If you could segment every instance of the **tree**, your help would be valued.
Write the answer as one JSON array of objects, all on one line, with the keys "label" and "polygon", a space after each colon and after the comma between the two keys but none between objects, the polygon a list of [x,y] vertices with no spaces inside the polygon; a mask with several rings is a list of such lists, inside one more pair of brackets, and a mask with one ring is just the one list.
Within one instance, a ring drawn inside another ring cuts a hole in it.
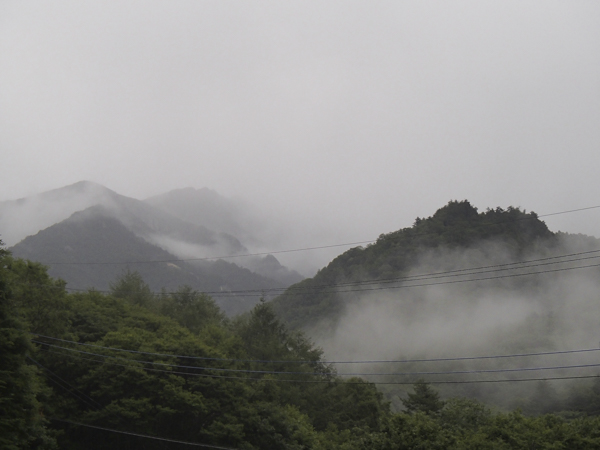
[{"label": "tree", "polygon": [[189,286],[181,286],[177,291],[162,299],[160,309],[163,314],[173,318],[192,332],[197,333],[206,326],[211,324],[218,325],[224,323],[226,319],[225,315],[216,304],[212,298],[195,290]]},{"label": "tree", "polygon": [[29,336],[26,331],[26,326],[18,317],[11,290],[7,281],[9,270],[7,266],[9,255],[5,250],[0,248],[0,448],[9,450],[26,449],[46,449],[55,448],[55,441],[47,434],[40,404],[36,396],[41,390],[35,367],[28,365],[27,360],[33,349]]},{"label": "tree", "polygon": [[110,284],[110,290],[112,295],[117,298],[125,299],[136,305],[147,307],[151,306],[155,297],[150,288],[144,281],[141,275],[136,271],[130,271],[129,269],[123,273],[123,275],[114,282]]},{"label": "tree", "polygon": [[407,399],[403,399],[402,402],[408,413],[410,414],[418,412],[422,412],[429,415],[437,414],[441,411],[445,404],[446,403],[439,398],[439,393],[433,389],[430,385],[423,380],[419,380],[413,385],[414,393],[409,393]]}]

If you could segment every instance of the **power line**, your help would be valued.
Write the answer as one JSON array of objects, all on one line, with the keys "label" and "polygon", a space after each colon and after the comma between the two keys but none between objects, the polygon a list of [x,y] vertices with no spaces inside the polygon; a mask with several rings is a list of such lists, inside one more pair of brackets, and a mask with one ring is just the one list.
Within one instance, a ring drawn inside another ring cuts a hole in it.
[{"label": "power line", "polygon": [[[339,380],[334,379],[318,380],[304,380],[273,378],[263,378],[219,375],[199,373],[181,372],[169,370],[140,367],[140,369],[147,371],[166,373],[170,375],[178,375],[208,378],[225,379],[249,382],[264,382],[287,383],[312,384],[331,384]],[[548,377],[526,378],[489,379],[469,380],[428,380],[427,384],[469,384],[492,383],[518,382],[562,380],[583,379],[600,378],[600,375],[579,375],[577,376],[560,376]],[[415,380],[407,381],[357,381],[347,380],[341,381],[345,384],[363,384],[368,383],[376,385],[412,385],[421,380],[421,378]],[[63,355],[68,357],[121,367],[133,367],[130,365],[96,360],[73,355]],[[48,351],[52,354],[57,352]]]},{"label": "power line", "polygon": [[[63,383],[73,389],[69,389],[64,386],[48,375],[49,380],[54,382],[57,385],[79,400],[83,402],[94,409],[98,407],[96,406],[103,407],[100,404],[90,397],[80,391],[73,386],[68,382],[49,369],[44,366],[32,358],[27,355],[27,359],[28,359],[43,369],[54,377],[58,379]],[[87,398],[92,402],[96,405],[91,404],[84,399]],[[73,392],[75,391],[85,398],[83,398]]]},{"label": "power line", "polygon": [[[500,264],[459,269],[406,276],[389,278],[383,278],[368,280],[329,284],[313,285],[307,288],[314,289],[326,287],[335,287],[387,283],[403,281],[417,281],[430,279],[443,278],[462,276],[493,272],[504,270],[514,270],[556,264],[562,264],[568,262],[574,262],[591,259],[599,258],[600,256],[592,256],[561,261],[548,262],[537,264],[530,264],[534,262],[547,261],[574,256],[600,252],[600,250],[587,251],[523,261]],[[280,288],[292,291],[303,288],[298,286],[292,286],[288,288]],[[509,266],[520,266],[518,267],[507,267]]]},{"label": "power line", "polygon": [[[479,272],[474,272],[479,268],[461,269],[451,271],[386,279],[327,284],[311,286],[294,286],[286,288],[274,288],[219,291],[206,291],[202,293],[216,297],[238,295],[255,297],[270,294],[274,295],[284,293],[288,295],[301,295],[322,288],[331,288],[361,286],[365,285],[406,281],[425,281],[432,279],[474,275],[484,273],[491,273],[506,270],[513,270],[557,264],[561,264],[599,258],[600,256],[594,256],[579,258],[563,261],[550,262],[535,264],[528,264],[531,262],[562,258],[573,255],[599,252],[596,250],[592,251],[575,253],[567,255],[530,260],[529,263],[517,262],[491,266],[482,266],[481,269],[521,264],[521,267],[507,268],[499,268],[495,270],[483,270]],[[382,286],[374,288],[346,289],[338,290],[339,293],[370,291],[374,290],[397,289],[472,282],[517,277],[531,275],[538,275],[600,266],[600,263],[582,266],[554,269],[532,272],[521,273],[457,280],[451,280],[429,283],[392,286]],[[23,282],[14,284],[25,284],[30,286],[63,289],[63,286],[36,284]],[[76,292],[89,292],[89,289],[70,288],[65,286],[64,289]],[[159,292],[152,295],[169,295],[176,294],[176,292]],[[110,291],[92,289],[96,292],[110,294]],[[452,272],[468,272],[472,273],[452,274]]]},{"label": "power line", "polygon": [[[502,359],[520,357],[542,356],[583,353],[595,352],[600,351],[600,348],[591,348],[587,349],[582,349],[540,352],[522,353],[503,355],[487,355],[444,358],[415,359],[393,360],[370,360],[348,361],[315,361],[322,364],[369,364],[392,363],[410,363],[433,362],[445,362],[488,359]],[[44,338],[67,343],[98,348],[106,350],[131,353],[182,359],[203,360],[230,362],[267,363],[300,363],[305,364],[314,363],[314,361],[302,360],[298,361],[276,360],[261,360],[220,358],[170,354],[149,352],[109,347],[57,338],[34,333],[30,334]],[[51,345],[46,343],[33,340],[38,344]]]},{"label": "power line", "polygon": [[574,212],[578,212],[588,210],[600,208],[600,205],[596,206],[594,206],[581,208],[563,211],[559,212],[551,213],[540,215],[537,216],[539,217],[545,217],[570,213]]},{"label": "power line", "polygon": [[[544,381],[558,380],[581,379],[600,378],[600,375],[586,375],[582,376],[573,376],[551,377],[528,378],[514,379],[503,379],[481,380],[459,380],[427,381],[428,384],[469,384],[492,383],[517,382]],[[373,384],[380,385],[386,385],[415,384],[415,380],[411,382],[372,382]]]},{"label": "power line", "polygon": [[[238,376],[218,375],[209,373],[189,372],[182,372],[174,370],[170,370],[144,367],[142,366],[135,366],[131,364],[124,364],[110,361],[87,358],[77,355],[66,354],[58,351],[48,350],[42,349],[43,351],[76,359],[109,365],[128,368],[138,368],[145,371],[165,373],[171,375],[181,375],[208,378],[212,378],[227,379],[245,381],[267,381],[288,382],[311,383],[323,383],[321,382],[331,383],[334,374],[328,374],[329,378],[326,380],[305,380],[291,379],[269,378],[255,377],[239,375]],[[114,358],[117,359],[126,359],[124,358]],[[137,360],[129,360],[133,362]],[[306,373],[304,374],[308,375],[311,373]]]},{"label": "power line", "polygon": [[153,361],[145,361],[139,360],[100,354],[98,353],[88,352],[32,340],[35,343],[51,347],[74,352],[82,354],[104,358],[112,358],[120,360],[124,360],[131,363],[149,364],[166,367],[171,367],[181,369],[188,369],[212,371],[223,372],[230,372],[267,375],[276,374],[303,375],[312,375],[319,376],[332,374],[329,372],[307,372],[275,371],[244,369],[233,369],[216,367],[194,366],[190,366],[164,363]]},{"label": "power line", "polygon": [[[150,261],[146,260],[136,261],[112,262],[105,261],[93,262],[47,262],[41,264],[48,265],[116,265],[139,264],[164,263],[185,262],[214,260],[256,256],[263,256],[271,254],[277,254],[307,251],[348,246],[368,244],[376,242],[378,240],[365,240],[356,242],[326,245],[265,252],[251,253],[235,255],[227,255],[198,258],[180,258],[161,260],[154,260]],[[486,226],[490,226],[527,220],[534,220],[539,218],[589,210],[600,208],[600,205],[581,208],[539,215],[531,212],[528,214],[532,217],[523,217],[506,221],[492,222],[480,224]],[[415,237],[437,234],[437,232],[428,232],[426,233],[418,233]]]},{"label": "power line", "polygon": [[600,267],[600,264],[591,264],[582,266],[552,269],[534,272],[519,273],[515,274],[501,275],[490,277],[484,277],[472,279],[447,281],[430,283],[395,286],[385,286],[383,287],[338,291],[342,293],[347,292],[358,292],[379,290],[408,288],[432,286],[449,284],[453,284],[469,282],[485,281],[489,280],[510,278],[533,275],[539,275],[587,268]]},{"label": "power line", "polygon": [[[111,358],[128,361],[134,363],[149,364],[180,369],[204,370],[222,372],[229,372],[266,375],[301,375],[324,376],[332,375],[330,372],[283,371],[260,370],[248,369],[237,369],[181,365],[164,363],[153,361],[144,361],[124,358],[73,349],[52,344],[43,343],[38,341],[31,341],[39,344],[87,355],[95,356],[103,358]],[[494,369],[455,370],[449,371],[423,371],[378,373],[374,372],[351,373],[337,374],[341,376],[399,376],[422,375],[440,375],[501,373],[552,370],[575,369],[595,367],[600,367],[600,363],[584,364],[554,366],[538,367],[510,368]]]},{"label": "power line", "polygon": [[157,260],[127,261],[121,262],[47,262],[41,264],[48,265],[117,265],[138,264],[161,263],[187,262],[196,261],[202,261],[224,259],[269,255],[276,254],[315,250],[339,247],[366,244],[376,242],[375,240],[369,240],[367,241],[363,241],[348,243],[336,244],[285,250],[232,255],[227,255],[210,257],[179,259]]},{"label": "power line", "polygon": [[224,450],[238,450],[233,448],[192,442],[186,441],[163,438],[160,437],[125,431],[118,430],[77,422],[66,420],[65,419],[51,418],[51,420],[61,422],[68,423],[72,425],[80,426],[97,429],[105,431],[139,437],[167,442],[187,445],[199,447],[210,448]]}]

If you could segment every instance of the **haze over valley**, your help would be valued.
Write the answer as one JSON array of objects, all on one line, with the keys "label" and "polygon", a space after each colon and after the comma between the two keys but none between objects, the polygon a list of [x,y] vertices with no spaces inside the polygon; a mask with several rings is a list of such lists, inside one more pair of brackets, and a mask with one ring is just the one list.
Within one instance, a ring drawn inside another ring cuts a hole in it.
[{"label": "haze over valley", "polygon": [[377,2],[295,1],[54,1],[4,0],[0,10],[0,447],[18,450],[101,449],[161,450],[189,446],[235,450],[295,450],[600,448],[600,163],[600,2],[540,0]]},{"label": "haze over valley", "polygon": [[[417,218],[412,227],[381,234],[375,241],[343,251],[307,280],[292,268],[281,265],[273,255],[248,256],[262,249],[272,229],[260,228],[260,215],[243,203],[231,201],[208,189],[179,189],[142,201],[128,198],[95,183],[81,182],[29,198],[0,203],[0,222],[13,240],[28,232],[34,233],[9,247],[14,256],[47,263],[50,275],[63,279],[74,292],[96,289],[107,293],[127,273],[137,273],[153,292],[173,292],[184,286],[209,294],[230,318],[251,310],[261,298],[273,300],[274,310],[290,328],[304,331],[324,352],[325,360],[364,361],[443,359],[468,355],[536,354],[571,349],[595,348],[600,340],[596,334],[600,241],[595,237],[551,231],[537,215],[513,207],[488,209],[481,212],[467,201],[452,201],[428,218]],[[535,391],[520,391],[518,385],[502,390],[483,386],[474,391],[468,386],[442,386],[443,395],[464,394],[507,409],[519,407],[534,410]],[[578,366],[577,375],[595,374],[595,354],[523,357],[513,362],[517,367],[526,363],[531,367]],[[405,365],[374,364],[338,366],[339,375],[358,373],[377,383],[383,376],[368,373],[406,373]],[[457,372],[492,378],[501,365],[464,362],[445,362],[441,374]],[[564,407],[578,382],[560,382],[549,408]],[[428,381],[437,382],[441,375],[431,375],[427,364],[412,363],[408,367]],[[392,387],[383,390],[397,409],[406,390]],[[569,376],[573,369],[539,371],[542,376]],[[18,223],[26,219],[28,228],[19,230]],[[391,374],[382,380],[399,380]],[[53,208],[54,216],[44,215]]]}]

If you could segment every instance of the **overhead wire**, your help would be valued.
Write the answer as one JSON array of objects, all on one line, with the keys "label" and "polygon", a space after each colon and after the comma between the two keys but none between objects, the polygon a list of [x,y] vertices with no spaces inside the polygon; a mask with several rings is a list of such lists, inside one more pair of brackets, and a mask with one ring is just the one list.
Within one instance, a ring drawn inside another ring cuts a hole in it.
[{"label": "overhead wire", "polygon": [[[103,406],[90,397],[80,391],[68,382],[58,375],[40,363],[29,356],[27,356],[27,360],[28,359],[41,368],[47,373],[51,374],[51,376],[46,377],[55,384],[72,395],[76,398],[94,409]],[[72,389],[69,389],[63,385],[69,386]],[[90,400],[93,404],[90,403],[86,400]],[[60,380],[60,384],[56,379]]]},{"label": "overhead wire", "polygon": [[[418,281],[443,278],[447,278],[496,272],[510,270],[520,270],[532,267],[537,267],[570,262],[575,262],[600,258],[600,255],[572,259],[568,260],[547,262],[536,264],[531,264],[532,262],[545,261],[573,256],[600,252],[600,250],[594,250],[592,251],[580,252],[569,254],[515,262],[502,264],[459,269],[398,277],[354,281],[341,283],[321,284],[306,286],[291,286],[287,288],[281,288],[280,290],[287,291],[286,295],[291,294],[295,291],[299,290],[304,291],[335,287],[360,286],[376,284],[383,284],[406,281]],[[245,291],[234,291],[237,292],[253,292],[249,290]],[[343,290],[340,292],[347,292],[350,290]]]},{"label": "overhead wire", "polygon": [[[376,240],[365,240],[356,242],[346,243],[325,245],[273,251],[232,255],[226,255],[197,258],[179,258],[159,260],[116,261],[115,262],[107,261],[67,262],[41,262],[45,265],[118,265],[137,264],[160,263],[168,263],[194,261],[200,261],[224,259],[258,256],[306,251],[357,245],[370,244],[378,241]],[[546,217],[600,208],[600,205],[593,206],[544,214],[540,215],[530,212],[530,217],[524,217],[503,221],[495,222],[491,222],[483,224],[488,226],[499,225],[506,223],[537,219],[541,217]],[[421,236],[437,234],[437,232],[418,233],[417,236]]]},{"label": "overhead wire", "polygon": [[[316,361],[322,364],[370,364],[393,363],[411,363],[434,362],[446,362],[489,359],[501,359],[521,357],[527,357],[587,353],[600,351],[600,348],[582,349],[521,353],[501,355],[487,355],[437,358],[425,358],[394,360],[360,360],[338,361],[332,360]],[[228,362],[267,363],[298,363],[307,364],[314,361],[302,360],[295,361],[285,360],[266,360],[223,358],[181,355],[151,352],[103,346],[95,344],[85,343],[58,338],[43,335],[36,333],[29,333],[36,336],[56,341],[83,346],[93,347],[105,350],[130,353],[181,359],[206,360]],[[42,341],[32,340],[39,344],[48,344]]]},{"label": "overhead wire", "polygon": [[[396,289],[482,281],[531,275],[538,275],[600,266],[600,264],[595,264],[538,271],[467,279],[442,281],[422,284],[413,284],[393,286],[379,286],[375,288],[363,288],[362,286],[378,284],[389,284],[396,282],[426,281],[431,280],[483,274],[511,270],[519,270],[556,264],[562,264],[600,258],[600,255],[569,259],[562,261],[549,261],[574,256],[595,253],[599,254],[600,250],[587,251],[529,260],[494,265],[465,268],[442,272],[436,272],[400,277],[381,279],[365,280],[350,282],[325,284],[305,286],[293,286],[286,288],[249,289],[241,290],[213,291],[201,292],[214,297],[235,295],[246,296],[262,296],[269,294],[304,295],[316,290],[331,288],[336,288],[338,293],[391,289]],[[24,284],[37,287],[47,287],[57,289],[64,289],[75,292],[89,292],[90,289],[71,288],[64,286],[48,285],[22,282],[17,284]],[[152,295],[171,295],[177,293],[161,291]],[[95,292],[110,294],[112,291],[91,289]],[[345,287],[359,287],[359,289],[337,289]]]},{"label": "overhead wire", "polygon": [[245,254],[227,255],[208,257],[196,258],[153,260],[123,261],[124,262],[108,262],[104,261],[96,262],[41,262],[45,265],[120,265],[135,264],[164,263],[187,262],[213,260],[237,258],[257,256],[263,256],[275,254],[297,252],[323,249],[366,244],[377,242],[374,240],[368,240],[349,243],[335,244],[320,246],[275,251],[252,253]]},{"label": "overhead wire", "polygon": [[550,269],[541,271],[511,274],[462,280],[454,280],[438,282],[418,284],[391,286],[386,286],[371,288],[358,289],[340,290],[339,293],[352,292],[360,292],[393,289],[398,289],[420,287],[454,284],[471,282],[484,281],[498,279],[512,278],[533,275],[537,275],[582,269],[589,268],[600,267],[600,263],[598,264],[591,264],[582,266],[554,269]]},{"label": "overhead wire", "polygon": [[226,447],[214,445],[172,439],[138,433],[119,430],[87,424],[84,423],[55,418],[51,418],[51,420],[67,423],[73,425],[91,428],[116,433],[139,437],[144,438],[161,441],[199,447],[226,450],[238,450],[231,447]]},{"label": "overhead wire", "polygon": [[[286,371],[242,369],[202,366],[194,366],[175,364],[153,361],[145,361],[125,358],[84,351],[37,341],[32,341],[38,344],[60,349],[97,357],[124,360],[130,363],[152,364],[152,365],[182,369],[204,370],[209,371],[242,373],[268,375],[297,375],[330,376],[331,372]],[[600,367],[600,363],[595,363],[591,364],[578,364],[553,366],[487,369],[458,370],[442,371],[421,371],[399,372],[356,372],[337,374],[341,376],[400,376],[423,375],[439,375],[500,373],[552,370],[573,369],[596,367]]]},{"label": "overhead wire", "polygon": [[[289,379],[265,377],[253,377],[237,376],[219,375],[204,373],[188,372],[142,367],[140,367],[143,371],[165,373],[171,375],[176,375],[235,380],[241,381],[256,382],[292,383],[307,384],[330,384],[336,382],[335,378],[313,380],[297,379]],[[562,380],[583,379],[600,378],[600,375],[594,375],[551,376],[531,378],[478,379],[479,380],[427,380],[427,384],[469,384],[492,383],[518,382]],[[359,381],[347,380],[342,381],[345,384],[361,384],[368,383],[376,385],[411,385],[423,379],[421,378],[417,379],[400,381],[391,381],[363,380]],[[102,361],[94,359],[82,357],[75,355],[64,355],[73,358],[120,367],[135,367],[129,364],[124,364]]]}]

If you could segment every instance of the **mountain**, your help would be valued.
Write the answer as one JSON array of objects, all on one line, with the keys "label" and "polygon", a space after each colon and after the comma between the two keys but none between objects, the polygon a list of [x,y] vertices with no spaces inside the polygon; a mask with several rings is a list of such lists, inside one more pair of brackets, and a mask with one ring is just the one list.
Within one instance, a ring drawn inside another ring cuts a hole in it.
[{"label": "mountain", "polygon": [[469,264],[485,266],[542,255],[549,256],[560,252],[579,251],[583,249],[600,248],[600,241],[594,238],[551,232],[535,213],[527,213],[514,207],[490,209],[481,213],[467,201],[452,201],[428,218],[416,218],[414,226],[379,236],[376,242],[366,247],[356,247],[340,255],[313,277],[292,286],[282,295],[272,301],[278,313],[293,328],[305,328],[320,320],[332,328],[354,300],[362,298],[369,291],[382,290],[386,287],[402,285],[403,278],[416,272],[431,272],[459,270]]},{"label": "mountain", "polygon": [[[27,198],[0,203],[0,234],[15,255],[46,263],[55,262],[50,268],[51,275],[65,279],[71,288],[90,288],[105,289],[125,267],[139,271],[154,289],[166,288],[171,289],[185,283],[201,291],[216,292],[222,297],[221,306],[229,313],[239,312],[252,306],[258,298],[252,296],[240,297],[226,291],[263,290],[285,287],[301,280],[303,276],[281,265],[274,256],[236,258],[235,262],[210,261],[206,258],[227,257],[250,253],[243,243],[236,237],[221,229],[234,230],[232,226],[225,226],[233,220],[226,207],[200,208],[198,201],[186,205],[180,201],[180,213],[185,210],[191,211],[190,220],[199,214],[213,216],[205,222],[222,227],[217,232],[198,222],[190,222],[150,203],[124,196],[96,183],[82,181],[75,184]],[[198,259],[196,263],[159,265],[122,264],[131,261],[160,260],[174,260],[178,259]],[[206,189],[201,191],[200,197],[220,199],[219,195]],[[82,264],[87,262],[110,262],[111,264]]]},{"label": "mountain", "polygon": [[167,250],[187,245],[196,247],[195,253],[202,252],[202,257],[228,255],[246,251],[245,247],[234,237],[226,233],[212,231],[204,226],[191,224],[151,206],[139,200],[123,196],[101,185],[83,180],[75,184],[27,198],[0,203],[0,226],[3,241],[10,246],[15,244],[24,238],[63,220],[75,213],[100,204],[105,208],[105,213],[119,220],[138,236]]},{"label": "mountain", "polygon": [[[438,383],[443,398],[466,396],[479,399],[503,409],[519,407],[531,411],[538,411],[566,400],[565,394],[576,387],[576,381],[556,381],[549,385],[507,382],[516,379],[597,376],[597,356],[568,352],[573,349],[593,349],[598,347],[598,294],[600,290],[600,240],[593,237],[553,232],[534,213],[511,207],[490,209],[480,212],[467,201],[452,201],[427,218],[417,218],[413,226],[380,236],[372,245],[354,248],[340,255],[313,277],[291,286],[272,302],[274,310],[291,328],[304,330],[322,350],[327,359],[338,361],[365,361],[369,363],[337,365],[339,373],[361,372],[369,381],[378,382],[395,407],[401,408],[406,391],[402,384],[417,375],[428,382]],[[516,355],[511,357],[469,358],[477,355]],[[496,381],[505,381],[500,390]]]},{"label": "mountain", "polygon": [[[221,231],[237,237],[246,245],[260,253],[266,245],[265,241],[270,241],[269,223],[257,212],[241,201],[229,199],[208,188],[196,189],[190,187],[178,189],[144,200],[145,203],[172,216],[198,226]],[[271,255],[263,257],[247,257],[235,259],[237,264],[259,274],[277,281],[285,285],[290,285],[301,281],[304,277],[297,272],[281,265],[277,259]]]},{"label": "mountain", "polygon": [[109,201],[114,192],[101,185],[87,181],[82,181],[71,185],[49,191],[29,197],[20,199],[0,202],[0,236],[6,245],[12,246],[26,237],[46,228],[67,218],[76,212],[98,204],[103,204]]},{"label": "mountain", "polygon": [[255,239],[253,231],[258,220],[242,202],[229,199],[208,188],[196,189],[189,187],[175,190],[143,200],[145,203],[190,223],[231,234],[246,242]]},{"label": "mountain", "polygon": [[181,261],[174,255],[138,236],[129,228],[113,216],[114,211],[102,206],[95,206],[74,214],[67,219],[24,239],[10,249],[14,256],[39,261],[48,266],[50,275],[65,280],[70,289],[90,289],[107,290],[110,284],[127,270],[138,272],[155,292],[161,289],[173,290],[183,285],[188,285],[199,291],[213,293],[217,302],[229,314],[241,313],[251,307],[258,301],[258,296],[226,294],[230,291],[262,290],[283,286],[274,281],[222,260],[197,264]]}]

